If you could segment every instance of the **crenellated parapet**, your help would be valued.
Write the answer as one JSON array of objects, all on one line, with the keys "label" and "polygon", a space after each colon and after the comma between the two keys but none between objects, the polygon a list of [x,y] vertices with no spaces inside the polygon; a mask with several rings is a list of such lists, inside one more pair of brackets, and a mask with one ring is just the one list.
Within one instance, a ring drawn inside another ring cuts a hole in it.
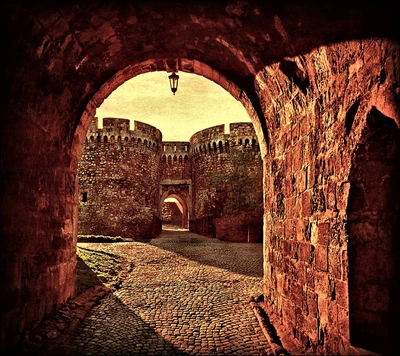
[{"label": "crenellated parapet", "polygon": [[180,164],[188,162],[190,149],[190,142],[181,142],[171,141],[169,142],[162,142],[162,162],[172,164]]},{"label": "crenellated parapet", "polygon": [[231,141],[240,144],[245,144],[247,139],[250,143],[258,141],[257,140],[253,124],[250,122],[243,122],[241,123],[231,123],[230,126],[230,130],[229,137]]},{"label": "crenellated parapet", "polygon": [[161,148],[162,136],[161,131],[151,125],[141,122],[135,120],[133,123],[134,129],[130,129],[130,119],[112,118],[103,118],[103,128],[99,128],[97,116],[95,117],[90,124],[86,137],[86,143],[95,146],[101,144],[105,145],[112,144],[117,144],[121,147],[140,147],[144,148],[147,147],[157,151]]},{"label": "crenellated parapet", "polygon": [[[227,133],[224,125],[215,126],[195,133],[190,139],[190,161],[192,165],[193,197],[193,208],[194,214],[193,218],[197,221],[211,216],[217,218],[220,222],[230,218],[238,218],[244,214],[247,220],[261,221],[260,215],[263,195],[259,194],[262,190],[262,162],[257,139],[252,123],[231,123]],[[221,232],[217,228],[215,232],[217,238]]]},{"label": "crenellated parapet", "polygon": [[250,150],[258,151],[259,147],[256,134],[252,123],[243,122],[241,123],[233,123],[229,125],[229,133],[225,133],[225,125],[219,125],[205,129],[194,134],[190,139],[190,154],[193,155],[210,154],[227,153],[232,146],[237,148],[241,147]]},{"label": "crenellated parapet", "polygon": [[189,158],[190,144],[189,142],[176,142],[163,142],[162,145],[160,172],[161,174],[161,179],[191,179],[191,166]]},{"label": "crenellated parapet", "polygon": [[91,234],[100,233],[115,236],[119,235],[132,238],[141,238],[151,233],[157,221],[159,198],[160,157],[162,137],[161,132],[153,126],[134,120],[134,129],[130,130],[130,119],[108,118],[103,119],[103,128],[98,128],[98,119],[94,118],[87,133],[87,138],[79,165],[79,181],[81,198],[79,216],[80,234]]}]

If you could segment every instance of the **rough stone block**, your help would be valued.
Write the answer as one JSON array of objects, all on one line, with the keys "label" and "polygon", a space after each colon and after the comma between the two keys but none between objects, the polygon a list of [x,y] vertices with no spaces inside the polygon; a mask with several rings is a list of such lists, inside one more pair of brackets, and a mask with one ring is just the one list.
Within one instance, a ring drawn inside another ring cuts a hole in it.
[{"label": "rough stone block", "polygon": [[317,302],[318,306],[318,312],[320,324],[320,327],[324,327],[324,326],[328,325],[328,316],[329,312],[330,300],[328,297],[323,296],[318,293],[318,298]]},{"label": "rough stone block", "polygon": [[306,167],[295,173],[296,185],[296,194],[300,194],[304,192],[307,188],[307,174]]},{"label": "rough stone block", "polygon": [[301,194],[302,208],[302,215],[303,217],[307,217],[311,216],[312,212],[312,205],[311,196],[312,194],[310,190],[307,190]]},{"label": "rough stone block", "polygon": [[276,279],[277,283],[276,288],[277,292],[281,294],[285,294],[285,292],[287,289],[287,287],[285,287],[286,281],[286,276],[282,274],[276,274]]},{"label": "rough stone block", "polygon": [[296,220],[297,224],[296,229],[296,237],[298,241],[304,242],[306,241],[307,227],[309,222],[307,218],[305,219],[300,218]]},{"label": "rough stone block", "polygon": [[317,228],[318,226],[318,234],[317,243],[321,245],[327,246],[329,241],[330,224],[328,223],[318,223]]},{"label": "rough stone block", "polygon": [[348,309],[340,307],[338,307],[337,310],[337,317],[340,335],[348,340],[350,340],[350,333],[349,314]]},{"label": "rough stone block", "polygon": [[338,211],[344,211],[347,207],[348,198],[350,189],[350,183],[344,183],[342,184],[337,186],[336,189],[336,195],[337,199],[336,203]]},{"label": "rough stone block", "polygon": [[326,199],[327,209],[336,210],[336,182],[332,181],[333,180],[328,180],[328,183],[326,189],[327,193],[326,194]]},{"label": "rough stone block", "polygon": [[286,173],[288,175],[292,174],[294,171],[292,167],[293,165],[293,154],[291,150],[286,150],[285,155],[285,159]]},{"label": "rough stone block", "polygon": [[286,298],[282,298],[282,321],[285,326],[288,330],[292,330],[292,329],[295,325],[295,309],[294,305],[289,302]]},{"label": "rough stone block", "polygon": [[334,278],[341,279],[342,273],[341,268],[342,270],[341,255],[341,251],[339,247],[328,247],[328,268],[329,272]]},{"label": "rough stone block", "polygon": [[[287,175],[284,179],[284,193],[286,197],[292,197],[294,194],[295,189],[294,191],[293,179],[291,175]],[[292,216],[291,214],[288,216]]]},{"label": "rough stone block", "polygon": [[317,344],[319,339],[319,337],[318,332],[320,327],[319,325],[318,318],[315,317],[311,315],[307,315],[304,320],[304,324],[302,326],[303,331],[302,332],[304,336],[302,337],[308,340],[305,342],[309,342],[309,340],[315,344]]},{"label": "rough stone block", "polygon": [[298,256],[299,260],[309,263],[311,259],[312,255],[312,253],[311,244],[307,242],[299,242],[298,245]]},{"label": "rough stone block", "polygon": [[318,300],[318,296],[312,289],[308,288],[306,293],[307,297],[307,314],[315,318],[318,316],[318,306],[317,304]]},{"label": "rough stone block", "polygon": [[349,306],[348,297],[349,292],[348,290],[348,286],[347,282],[341,280],[335,279],[335,292],[336,298],[338,305],[339,306],[344,309],[348,310]]},{"label": "rough stone block", "polygon": [[323,271],[327,271],[328,269],[328,250],[327,246],[325,246],[317,245],[315,249],[315,265],[317,269]]},{"label": "rough stone block", "polygon": [[293,172],[297,172],[298,171],[302,168],[303,162],[303,157],[302,146],[300,142],[297,142],[296,145],[293,146],[293,155],[292,168]]},{"label": "rough stone block", "polygon": [[300,126],[300,137],[303,138],[309,134],[311,129],[309,116],[305,116],[301,121]]},{"label": "rough stone block", "polygon": [[306,304],[304,292],[303,287],[304,286],[297,281],[298,280],[295,280],[291,281],[289,289],[294,302],[296,306],[300,308],[304,308],[305,304]]},{"label": "rough stone block", "polygon": [[327,272],[324,272],[315,270],[314,274],[315,288],[316,293],[322,298],[326,298],[330,296],[330,291],[329,276]]}]

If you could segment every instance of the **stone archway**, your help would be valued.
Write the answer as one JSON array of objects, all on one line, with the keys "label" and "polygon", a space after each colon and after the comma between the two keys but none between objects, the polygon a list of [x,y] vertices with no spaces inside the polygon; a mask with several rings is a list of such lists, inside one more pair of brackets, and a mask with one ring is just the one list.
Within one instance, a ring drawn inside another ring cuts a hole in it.
[{"label": "stone archway", "polygon": [[[262,128],[261,121],[255,108],[245,92],[233,82],[228,79],[216,70],[204,63],[196,60],[183,59],[178,59],[170,60],[166,58],[151,60],[128,66],[117,73],[105,83],[100,88],[87,104],[75,133],[72,147],[78,161],[82,151],[82,146],[86,138],[86,133],[90,123],[95,115],[96,108],[100,107],[103,101],[117,88],[125,82],[135,76],[149,72],[156,71],[164,71],[168,72],[177,71],[182,71],[203,76],[219,85],[230,93],[234,98],[242,103],[253,123],[259,143],[262,156],[266,155],[267,149],[267,141]],[[75,159],[72,164],[76,164]]]},{"label": "stone archway", "polygon": [[[216,84],[225,78],[228,89],[237,98],[245,98],[244,104],[253,119],[253,108],[259,120],[254,122],[265,161],[264,190],[266,211],[276,208],[277,218],[265,217],[265,288],[288,329],[304,343],[318,350],[338,353],[342,340],[347,340],[346,292],[347,284],[337,246],[328,243],[332,236],[341,235],[346,206],[341,200],[342,186],[348,175],[334,159],[347,167],[348,151],[342,155],[345,107],[350,100],[360,97],[360,110],[367,110],[372,100],[383,114],[398,120],[398,22],[396,8],[387,3],[383,6],[303,2],[222,2],[166,3],[149,1],[100,3],[92,2],[47,5],[33,0],[29,3],[7,3],[2,13],[7,34],[5,41],[4,88],[6,102],[1,127],[2,229],[1,268],[4,285],[1,307],[1,345],[10,344],[22,330],[40,319],[56,305],[65,301],[75,293],[77,217],[77,193],[76,168],[89,122],[103,99],[117,86],[137,74],[157,70],[185,70],[203,75],[213,67]],[[308,157],[314,152],[322,152],[327,157]],[[395,114],[390,116],[382,107],[392,108]],[[335,201],[338,211],[332,211],[331,201]],[[290,280],[285,279],[289,272],[293,274]],[[341,310],[332,316],[331,310]],[[330,289],[335,282],[335,293]]]},{"label": "stone archway", "polygon": [[166,199],[168,198],[172,198],[176,199],[179,203],[181,212],[181,227],[185,229],[189,229],[189,209],[188,205],[187,198],[183,196],[180,194],[165,192],[162,197],[160,201],[160,210],[161,212]]}]

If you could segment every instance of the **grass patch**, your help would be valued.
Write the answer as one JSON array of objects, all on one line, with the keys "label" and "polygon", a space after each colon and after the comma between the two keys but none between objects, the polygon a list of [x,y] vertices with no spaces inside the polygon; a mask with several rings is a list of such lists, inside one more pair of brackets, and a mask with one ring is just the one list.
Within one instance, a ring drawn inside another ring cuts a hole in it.
[{"label": "grass patch", "polygon": [[109,236],[97,235],[78,235],[78,242],[96,242],[107,243],[107,242],[111,243],[118,242],[122,242],[124,241],[122,237],[120,236],[113,237]]},{"label": "grass patch", "polygon": [[80,247],[77,247],[77,293],[79,294],[97,285],[103,284],[112,287],[118,286],[121,282],[121,273],[124,269],[126,262],[122,257],[101,251],[96,251]]}]

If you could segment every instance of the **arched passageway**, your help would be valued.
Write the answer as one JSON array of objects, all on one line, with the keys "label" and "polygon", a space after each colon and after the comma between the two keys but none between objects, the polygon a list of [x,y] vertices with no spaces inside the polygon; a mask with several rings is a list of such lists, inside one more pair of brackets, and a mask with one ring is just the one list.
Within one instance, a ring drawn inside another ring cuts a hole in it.
[{"label": "arched passageway", "polygon": [[166,224],[173,226],[184,229],[189,229],[189,212],[188,205],[185,198],[179,195],[175,194],[169,194],[164,198],[160,201],[161,218],[164,226]]},{"label": "arched passageway", "polygon": [[[400,126],[398,93],[399,49],[397,9],[389,2],[362,5],[336,2],[202,2],[188,3],[138,2],[45,4],[35,1],[28,4],[6,3],[2,14],[7,35],[5,40],[4,89],[6,102],[1,127],[1,208],[2,236],[1,261],[2,281],[1,344],[3,348],[12,343],[17,335],[75,293],[78,189],[76,175],[83,142],[91,119],[104,98],[123,82],[141,73],[158,70],[178,70],[200,74],[223,86],[246,107],[256,130],[264,164],[264,268],[265,300],[270,312],[279,316],[286,331],[318,353],[347,353],[351,348],[346,260],[347,246],[345,226],[351,156],[357,145],[366,115],[373,107]],[[359,104],[353,124],[345,115],[357,100]]]}]

